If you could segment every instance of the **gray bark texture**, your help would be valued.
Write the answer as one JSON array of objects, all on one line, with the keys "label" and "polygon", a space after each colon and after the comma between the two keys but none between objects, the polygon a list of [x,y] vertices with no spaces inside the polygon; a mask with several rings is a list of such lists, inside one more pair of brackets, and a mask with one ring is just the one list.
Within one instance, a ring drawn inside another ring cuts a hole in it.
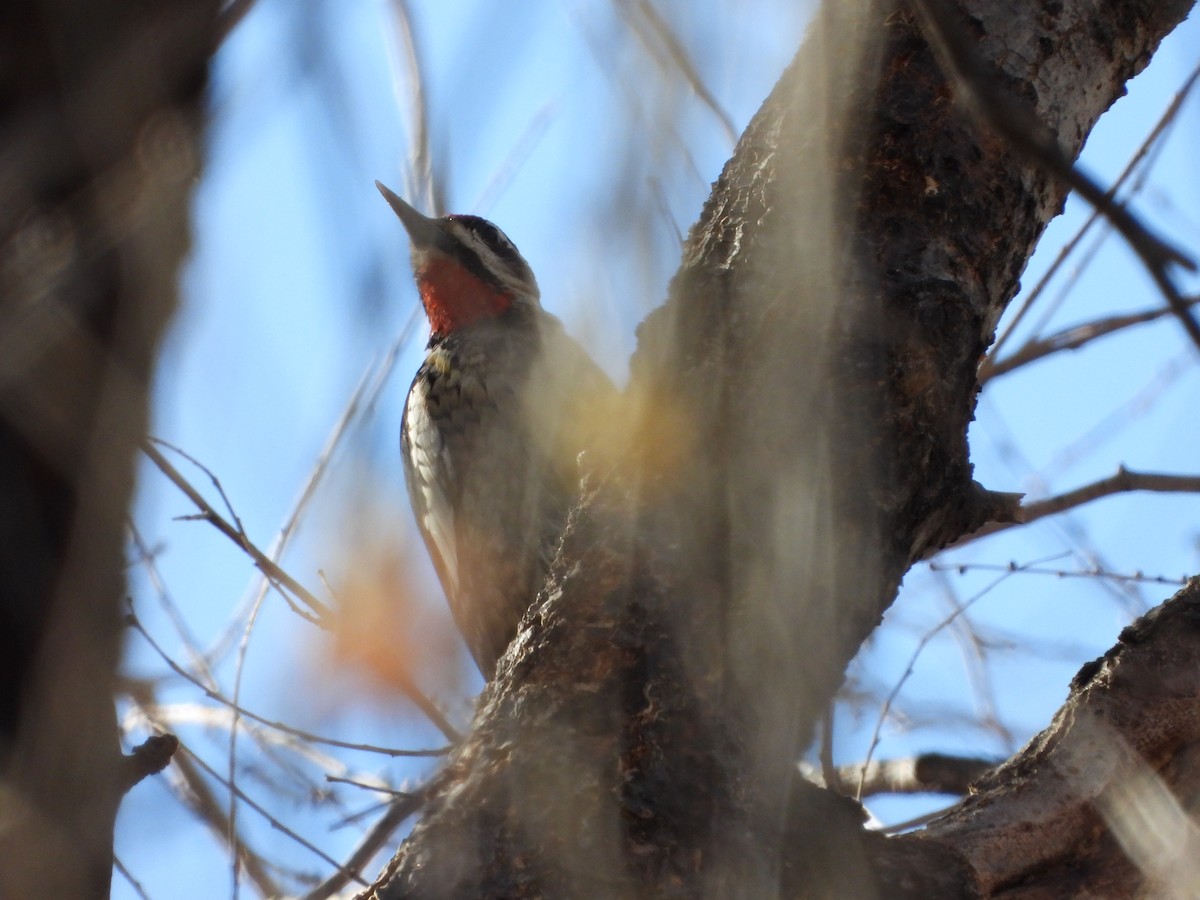
[{"label": "gray bark texture", "polygon": [[[874,630],[912,562],[988,522],[1014,516],[1014,498],[988,492],[973,481],[965,434],[974,411],[979,362],[1045,224],[1062,208],[1067,189],[965,112],[907,7],[843,1],[824,5],[799,54],[745,132],[691,232],[666,304],[642,324],[629,395],[634,426],[618,462],[597,453],[552,574],[480,702],[472,732],[440,776],[423,817],[365,897],[878,897],[1066,896],[1091,891],[1092,870],[1021,865],[1047,856],[1011,844],[1034,810],[1016,782],[1030,772],[1017,759],[986,783],[991,828],[973,828],[983,801],[975,799],[920,838],[888,839],[864,832],[856,806],[794,779],[794,767],[860,644]],[[1188,9],[1191,2],[1002,3],[968,0],[957,4],[964,32],[995,78],[1049,126],[1073,159],[1095,122]],[[1067,708],[1114,692],[1133,655],[1129,639],[1079,685]],[[1148,643],[1188,641],[1187,592],[1133,631]],[[1077,800],[1059,852],[1095,841],[1103,816]],[[1145,663],[1146,693],[1181,691],[1194,710],[1194,675]],[[1160,774],[1184,745],[1163,745],[1148,759],[1122,726],[1123,762]],[[1107,857],[1126,884],[1142,884],[1136,854]]]},{"label": "gray bark texture", "polygon": [[137,762],[122,762],[112,700],[124,596],[125,520],[131,500],[136,446],[146,432],[147,396],[156,344],[175,305],[177,269],[188,244],[187,203],[198,166],[201,97],[215,34],[216,0],[98,0],[86,2],[7,2],[0,13],[0,574],[0,897],[106,897],[112,868],[112,831],[117,804]]}]

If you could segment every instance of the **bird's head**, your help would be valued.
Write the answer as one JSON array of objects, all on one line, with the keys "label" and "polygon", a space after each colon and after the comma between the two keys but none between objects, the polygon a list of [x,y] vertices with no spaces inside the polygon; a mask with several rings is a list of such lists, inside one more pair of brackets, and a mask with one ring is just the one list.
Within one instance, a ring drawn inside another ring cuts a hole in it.
[{"label": "bird's head", "polygon": [[539,290],[531,268],[504,233],[485,218],[467,215],[450,215],[439,218],[426,217],[377,180],[376,186],[400,219],[410,238],[413,270],[423,305],[434,335],[447,335],[478,320],[498,316],[516,305],[538,305]]}]

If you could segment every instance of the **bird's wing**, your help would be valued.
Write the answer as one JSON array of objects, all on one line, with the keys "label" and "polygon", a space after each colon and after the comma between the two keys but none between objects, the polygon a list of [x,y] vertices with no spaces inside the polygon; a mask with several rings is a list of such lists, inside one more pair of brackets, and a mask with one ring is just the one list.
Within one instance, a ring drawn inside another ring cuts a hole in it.
[{"label": "bird's wing", "polygon": [[448,471],[451,463],[438,430],[429,419],[425,403],[412,393],[422,389],[415,383],[405,407],[402,452],[409,495],[416,519],[441,581],[448,595],[453,596],[459,588],[457,548],[453,505],[445,487],[453,483],[453,472]]}]

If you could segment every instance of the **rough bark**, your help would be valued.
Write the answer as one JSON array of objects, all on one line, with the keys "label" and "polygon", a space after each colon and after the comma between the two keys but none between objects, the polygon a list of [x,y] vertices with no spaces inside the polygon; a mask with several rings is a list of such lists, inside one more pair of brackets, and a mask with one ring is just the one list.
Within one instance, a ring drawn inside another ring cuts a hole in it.
[{"label": "rough bark", "polygon": [[[481,702],[473,731],[441,776],[424,817],[368,894],[373,897],[515,896],[971,896],[991,890],[960,843],[892,841],[863,833],[856,811],[817,790],[793,784],[791,767],[861,642],[874,629],[911,562],[991,519],[1012,514],[1011,498],[989,494],[972,481],[965,432],[974,410],[977,364],[1045,224],[1062,206],[1066,189],[961,112],[927,45],[905,9],[832,2],[743,137],[690,235],[667,304],[641,327],[631,390],[639,426],[626,467],[597,464],[551,577]],[[977,51],[1076,155],[1086,134],[1190,3],[1003,4],[971,0],[960,4]]]},{"label": "rough bark", "polygon": [[1200,829],[1195,824],[1200,792],[1200,580],[1194,580],[1174,598],[1122,631],[1118,644],[1100,658],[1084,666],[1072,682],[1070,696],[1051,724],[1017,755],[976,784],[972,796],[905,843],[935,844],[952,851],[969,866],[972,886],[983,896],[1008,898],[1194,896],[1200,885]]},{"label": "rough bark", "polygon": [[131,498],[135,449],[145,430],[149,376],[157,341],[174,306],[176,271],[187,245],[187,200],[197,167],[201,96],[215,28],[216,0],[99,0],[83,4],[67,2],[7,3],[0,14],[0,573],[0,806],[0,896],[107,897],[115,807],[130,777],[121,760],[112,700],[124,589],[124,523]]}]

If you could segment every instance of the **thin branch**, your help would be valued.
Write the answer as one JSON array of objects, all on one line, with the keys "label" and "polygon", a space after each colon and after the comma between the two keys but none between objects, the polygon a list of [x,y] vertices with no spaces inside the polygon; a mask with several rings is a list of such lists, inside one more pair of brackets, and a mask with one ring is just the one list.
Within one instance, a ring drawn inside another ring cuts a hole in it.
[{"label": "thin branch", "polygon": [[909,659],[905,669],[885,700],[875,724],[865,760],[858,767],[857,788],[855,794],[856,799],[862,799],[867,773],[875,750],[879,744],[882,727],[900,691],[914,671],[917,660],[934,637],[1011,575],[1030,567],[1058,558],[1060,554],[1052,557],[1037,560],[1021,566],[1013,565],[981,590],[950,613],[922,636]]},{"label": "thin branch", "polygon": [[243,524],[236,512],[220,480],[210,468],[184,449],[168,441],[151,436],[146,439],[149,443],[165,447],[185,459],[201,471],[207,476],[223,502],[233,524],[240,535],[245,536],[246,532]]},{"label": "thin branch", "polygon": [[[1133,583],[1142,583],[1176,585],[1186,585],[1190,579],[1186,576],[1175,577],[1160,575],[1148,575],[1139,570],[1132,573],[1117,573],[1097,567],[1081,570],[1054,569],[1031,566],[1018,569],[1022,574],[1045,575],[1057,578],[1088,578]],[[1012,562],[1006,564],[992,563],[962,563],[944,564],[932,561],[927,564],[933,572],[954,572],[960,575],[972,571],[1011,572],[1018,571],[1016,564]]]},{"label": "thin branch", "polygon": [[1190,258],[1151,233],[1138,219],[1068,159],[1058,142],[1057,137],[1031,110],[1001,86],[1003,82],[972,51],[970,42],[960,25],[956,12],[945,0],[913,0],[912,6],[918,13],[930,44],[946,72],[963,88],[965,97],[990,126],[1015,148],[1068,185],[1108,219],[1138,256],[1195,346],[1200,350],[1200,328],[1170,276],[1168,267],[1176,265],[1194,272],[1197,266]]},{"label": "thin branch", "polygon": [[926,753],[913,757],[871,761],[866,764],[843,765],[836,769],[841,784],[853,784],[861,779],[861,793],[863,797],[884,794],[941,793],[961,796],[967,794],[970,784],[1003,760],[957,756],[938,753]]},{"label": "thin branch", "polygon": [[384,814],[363,838],[345,862],[327,879],[304,896],[303,900],[323,900],[339,892],[347,885],[350,874],[360,872],[389,840],[402,823],[420,809],[430,789],[428,784],[419,789],[390,803]]},{"label": "thin branch", "polygon": [[313,614],[308,613],[289,603],[302,617],[324,629],[330,629],[334,617],[328,606],[319,600],[258,549],[240,527],[235,527],[218,514],[208,502],[166,459],[148,439],[142,443],[142,450],[150,459],[200,510],[198,518],[210,523],[237,545],[251,558],[257,568],[272,582],[285,587],[298,599],[309,607]]},{"label": "thin branch", "polygon": [[[195,757],[188,753],[175,753],[173,770],[182,782],[182,796],[177,785],[177,796],[223,842],[232,850],[234,845],[229,844],[228,823],[227,817],[205,779],[191,762]],[[261,895],[265,897],[282,896],[282,892],[267,871],[262,859],[247,848],[244,840],[239,839],[235,845],[241,849],[237,859]],[[154,717],[145,703],[138,699],[138,703],[149,720],[153,721]]]},{"label": "thin branch", "polygon": [[[332,627],[334,617],[330,609],[258,549],[250,540],[221,517],[211,506],[163,456],[147,441],[142,444],[143,451],[155,464],[201,511],[199,518],[209,522],[247,553],[259,570],[277,585],[282,585],[317,613],[317,617],[312,616],[292,604],[297,613],[322,628],[328,629]],[[408,675],[400,675],[398,686],[453,744],[461,741],[461,736],[431,700],[420,690]]]},{"label": "thin branch", "polygon": [[550,125],[558,115],[561,107],[560,100],[550,100],[538,109],[513,144],[511,149],[494,170],[475,201],[468,208],[477,215],[488,216],[492,206],[508,187],[512,180],[530,158],[534,150],[548,131]]},{"label": "thin branch", "polygon": [[209,685],[215,688],[217,681],[203,653],[182,612],[172,598],[159,570],[154,556],[133,519],[129,518],[126,523],[134,545],[138,552],[138,559],[145,571],[161,606],[167,615],[190,659],[191,664],[207,679]]},{"label": "thin branch", "polygon": [[119,857],[114,854],[113,861],[114,868],[121,876],[125,878],[130,887],[141,900],[150,900],[150,897],[138,880],[134,878],[132,874]]},{"label": "thin branch", "polygon": [[[411,168],[409,184],[413,196],[422,196],[430,215],[442,215],[446,209],[444,191],[434,176],[431,158],[428,109],[422,67],[407,0],[391,0],[399,37],[399,46],[406,71],[409,94],[409,107],[412,118],[410,128],[412,140],[411,155]],[[399,86],[397,77],[396,82],[397,91]]]},{"label": "thin branch", "polygon": [[392,788],[380,783],[369,783],[352,778],[326,774],[325,779],[327,783],[342,784],[373,792],[386,794],[392,799],[409,797],[411,792]]},{"label": "thin branch", "polygon": [[210,699],[226,707],[240,716],[281,732],[309,742],[346,749],[385,755],[393,758],[402,757],[427,757],[442,756],[449,752],[451,746],[429,749],[405,750],[360,743],[354,743],[326,737],[287,725],[281,722],[269,719],[239,705],[204,684],[184,669],[163,650],[133,613],[128,613],[127,623],[137,630],[166,664],[176,673],[202,691]]},{"label": "thin branch", "polygon": [[[993,360],[1050,281],[1091,228],[1100,218],[1100,211],[1093,209],[1087,220],[1072,237],[1059,251],[1047,270],[1027,294],[1016,314],[994,343],[980,370],[980,381],[985,381],[990,374]],[[1196,67],[1191,73],[1155,125],[1114,182],[1108,193],[1113,197],[1129,178],[1164,134],[1169,125],[1175,122],[1185,100],[1200,78],[1200,66]],[[1143,182],[1140,177],[1133,189],[1135,193]]]},{"label": "thin branch", "polygon": [[968,537],[970,541],[1076,508],[1094,500],[1121,493],[1144,491],[1163,493],[1191,493],[1200,492],[1200,476],[1196,476],[1135,472],[1120,466],[1115,474],[1054,497],[1026,504],[1018,508],[1015,522],[991,522]]},{"label": "thin branch", "polygon": [[[1059,352],[1078,349],[1094,340],[1137,325],[1155,321],[1171,313],[1170,308],[1157,308],[1136,313],[1109,317],[1069,328],[1045,338],[1032,339],[1012,354],[992,364],[985,370],[981,369],[979,379],[981,384],[1028,364]],[[1189,309],[1200,303],[1200,297],[1186,298],[1185,304]]]},{"label": "thin branch", "polygon": [[[314,844],[291,829],[235,785],[231,784],[201,758],[184,746],[184,755],[192,761],[209,776],[237,795],[238,799],[266,819],[271,826],[333,867],[339,868],[340,864]],[[365,887],[367,882],[355,873],[347,872],[347,876]],[[276,892],[267,896],[281,896]],[[244,854],[244,842],[241,846]]]},{"label": "thin branch", "polygon": [[[738,132],[728,112],[723,108],[709,89],[679,38],[668,24],[647,0],[638,0],[636,10],[646,22],[653,34],[662,44],[670,60],[688,85],[704,105],[708,107],[718,120],[731,147],[737,142]],[[652,43],[633,17],[628,14],[628,3],[621,3],[620,7],[635,32],[652,53]]]}]

